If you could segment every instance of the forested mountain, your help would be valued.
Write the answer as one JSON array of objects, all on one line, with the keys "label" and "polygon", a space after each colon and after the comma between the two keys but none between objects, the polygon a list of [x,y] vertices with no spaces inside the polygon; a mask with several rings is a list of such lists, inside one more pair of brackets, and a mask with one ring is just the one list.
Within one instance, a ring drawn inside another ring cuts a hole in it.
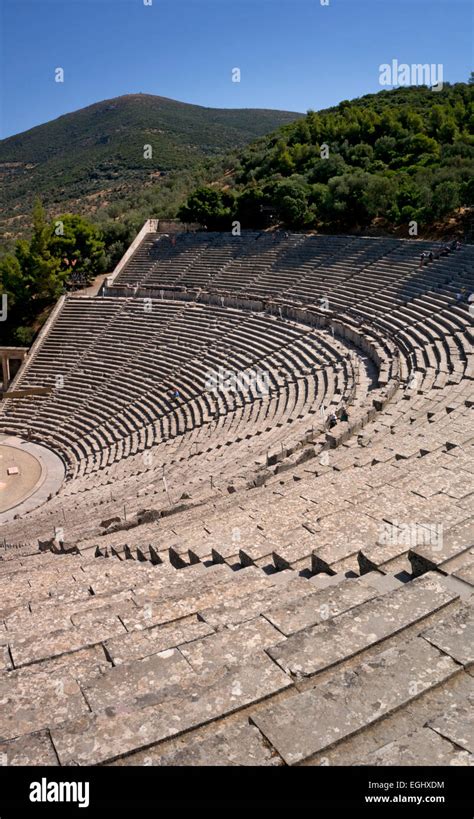
[{"label": "forested mountain", "polygon": [[153,95],[139,94],[124,96],[97,103],[0,142],[0,229],[14,237],[31,224],[31,213],[34,199],[39,196],[49,213],[71,210],[86,215],[100,214],[103,220],[120,214],[124,199],[131,196],[136,210],[141,204],[148,214],[154,208],[169,209],[181,202],[190,185],[201,177],[205,161],[219,156],[303,115],[292,112],[254,109],[213,109],[184,103]]}]

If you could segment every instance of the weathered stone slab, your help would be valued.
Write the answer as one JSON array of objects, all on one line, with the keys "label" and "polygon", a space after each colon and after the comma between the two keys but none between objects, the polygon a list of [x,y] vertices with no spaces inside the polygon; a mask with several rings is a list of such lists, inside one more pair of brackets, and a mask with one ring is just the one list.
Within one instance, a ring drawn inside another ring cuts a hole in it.
[{"label": "weathered stone slab", "polygon": [[267,745],[258,729],[246,721],[223,726],[203,736],[184,736],[177,739],[173,750],[160,753],[160,748],[152,748],[117,761],[114,765],[187,766],[271,766],[283,764],[281,758]]},{"label": "weathered stone slab", "polygon": [[377,654],[349,671],[337,671],[328,681],[300,694],[289,697],[254,714],[251,719],[278,752],[289,765],[299,763],[402,707],[427,690],[459,672],[459,668],[450,657],[443,655],[427,643],[417,638],[401,648],[392,648]]},{"label": "weathered stone slab", "polygon": [[128,616],[133,616],[137,611],[136,603],[133,600],[125,599],[114,603],[113,605],[108,604],[101,607],[96,607],[89,610],[78,611],[72,614],[71,619],[73,625],[82,628],[87,628],[101,626],[107,628],[109,624],[113,624],[116,618],[124,618]]},{"label": "weathered stone slab", "polygon": [[4,759],[3,764],[7,766],[58,766],[58,761],[48,732],[44,731],[25,735],[8,741],[0,743],[0,760]]},{"label": "weathered stone slab", "polygon": [[211,671],[220,665],[240,662],[252,654],[262,650],[282,640],[282,634],[261,616],[235,627],[231,626],[219,632],[187,644],[180,647],[181,653],[195,670],[200,673]]},{"label": "weathered stone slab", "polygon": [[[159,579],[140,586],[136,585],[134,589],[134,599],[147,602],[151,600],[158,602],[171,601],[175,599],[181,599],[191,594],[201,593],[217,587],[225,587],[231,584],[256,580],[262,581],[262,572],[255,567],[249,567],[244,570],[237,572],[232,571],[226,564],[217,564],[208,568],[198,577],[193,577],[191,572],[195,567],[179,571],[173,570],[175,577],[167,578],[165,582]],[[189,574],[189,580],[183,581],[180,576]]]},{"label": "weathered stone slab", "polygon": [[445,589],[440,580],[432,575],[428,575],[387,594],[369,601],[324,623],[312,627],[291,636],[283,644],[268,648],[268,653],[286,672],[299,676],[308,676],[350,657],[398,632],[450,603],[456,596]]},{"label": "weathered stone slab", "polygon": [[92,710],[97,711],[113,706],[122,706],[127,703],[131,707],[141,707],[152,704],[160,700],[160,690],[168,685],[181,685],[192,679],[195,675],[189,665],[177,649],[170,649],[163,652],[149,656],[141,660],[129,662],[107,671],[81,688]]},{"label": "weathered stone slab", "polygon": [[[82,585],[76,582],[65,586],[59,586],[49,589],[49,597],[43,596],[37,597],[38,601],[46,601],[53,598],[58,602],[64,602],[62,603],[78,601],[90,597],[90,590],[88,586]],[[33,607],[35,600],[31,599],[31,606]]]},{"label": "weathered stone slab", "polygon": [[422,636],[432,644],[455,659],[459,664],[468,665],[474,662],[474,606],[468,604],[442,619],[442,621],[426,631],[422,632]]},{"label": "weathered stone slab", "polygon": [[234,563],[238,563],[238,559],[239,543],[224,544],[224,546],[216,545],[211,549],[211,558],[215,564],[226,565],[233,565]]},{"label": "weathered stone slab", "polygon": [[303,596],[314,592],[314,587],[306,579],[295,577],[280,587],[277,592],[272,586],[237,599],[232,599],[218,603],[214,607],[201,609],[200,614],[205,621],[216,629],[233,624],[238,624],[256,617],[273,607],[277,598],[283,605],[298,599]]},{"label": "weathered stone slab", "polygon": [[384,594],[399,588],[403,585],[401,580],[392,574],[384,574],[377,571],[371,571],[362,575],[359,582],[375,590],[379,594]]},{"label": "weathered stone slab", "polygon": [[[76,582],[71,584],[71,589],[56,590],[60,593],[55,596],[47,596],[30,600],[28,610],[33,613],[40,612],[46,612],[55,608],[58,611],[62,611],[69,605],[79,604],[82,600],[86,602],[93,599],[89,587]],[[17,613],[20,614],[20,609]]]},{"label": "weathered stone slab", "polygon": [[249,566],[254,565],[261,560],[267,558],[269,563],[271,562],[272,546],[271,542],[262,540],[262,541],[253,540],[253,542],[238,549],[239,561],[241,562],[242,566]]},{"label": "weathered stone slab", "polygon": [[405,767],[426,766],[469,766],[474,764],[474,757],[467,752],[456,749],[452,744],[444,739],[429,728],[426,727],[413,731],[381,747],[355,762],[354,765],[383,766],[401,766]]},{"label": "weathered stone slab", "polygon": [[81,612],[93,611],[107,606],[112,607],[119,604],[123,601],[132,599],[132,592],[128,590],[123,590],[112,594],[96,595],[88,594],[86,597],[72,601],[61,602],[51,599],[31,604],[31,612],[43,621],[44,617],[49,618],[51,612],[57,611],[58,616],[66,616],[70,617]]},{"label": "weathered stone slab", "polygon": [[394,527],[390,524],[386,524],[394,533],[393,540],[383,544],[377,543],[373,545],[364,546],[359,552],[357,556],[361,574],[377,570],[383,571],[383,565],[398,557],[407,553],[410,546],[403,542],[403,538],[399,538],[394,534],[399,530],[398,527]]},{"label": "weathered stone slab", "polygon": [[105,642],[106,651],[116,666],[132,660],[137,660],[203,637],[214,633],[213,628],[206,623],[198,620],[197,616],[193,615],[189,617],[163,625],[117,637]]},{"label": "weathered stone slab", "polygon": [[443,714],[428,723],[429,727],[458,746],[463,748],[470,753],[474,754],[474,694],[468,698],[466,703],[453,706]]},{"label": "weathered stone slab", "polygon": [[[128,631],[165,623],[203,611],[210,607],[217,606],[223,601],[229,601],[229,605],[239,606],[239,599],[251,593],[256,593],[263,588],[266,594],[272,593],[273,582],[253,566],[234,573],[232,577],[225,582],[214,586],[210,584],[208,588],[200,592],[196,588],[185,597],[176,597],[157,602],[147,599],[145,594],[134,598],[142,610],[135,615],[123,617],[123,621]],[[249,572],[257,572],[249,576]]]},{"label": "weathered stone slab", "polygon": [[83,596],[85,583],[83,579],[81,583],[75,581],[75,579],[71,573],[52,569],[34,572],[28,575],[29,579],[29,590],[22,593],[31,601],[35,600],[46,599],[51,596],[59,598],[66,596],[72,599],[76,596]]},{"label": "weathered stone slab", "polygon": [[9,617],[21,613],[26,615],[30,613],[30,610],[28,604],[24,602],[19,604],[18,598],[9,602],[4,599],[0,598],[0,620],[5,620]]},{"label": "weathered stone slab", "polygon": [[16,668],[41,660],[58,656],[97,644],[116,635],[127,632],[124,626],[117,617],[112,617],[106,620],[105,618],[98,624],[88,627],[61,629],[49,633],[43,636],[29,636],[23,639],[19,636],[10,644],[10,648],[14,664]]},{"label": "weathered stone slab", "polygon": [[294,538],[293,542],[282,545],[275,546],[273,553],[273,562],[276,568],[280,570],[287,569],[299,561],[308,558],[308,569],[310,564],[312,550],[314,547],[315,537],[301,529],[301,534]]},{"label": "weathered stone slab", "polygon": [[291,686],[290,679],[265,656],[254,656],[241,666],[220,669],[218,673],[209,675],[197,675],[191,685],[175,686],[162,690],[163,704],[131,711],[126,708],[111,708],[100,714],[90,714],[52,729],[52,739],[62,765],[74,764],[87,765],[105,762],[207,723],[217,718],[231,713]]},{"label": "weathered stone slab", "polygon": [[95,645],[95,646],[59,656],[51,659],[42,660],[41,662],[26,666],[21,669],[24,675],[30,674],[33,675],[39,670],[48,674],[58,676],[69,674],[80,684],[101,675],[107,670],[112,668],[112,664],[107,659],[104,651],[102,645]]},{"label": "weathered stone slab", "polygon": [[[124,590],[131,591],[133,587],[137,582],[136,576],[133,576],[124,571],[123,575],[111,577],[106,576],[102,577],[92,578],[88,580],[89,586],[92,590],[94,595],[98,595],[114,593]],[[122,563],[121,566],[126,566],[126,563]]]},{"label": "weathered stone slab", "polygon": [[326,571],[335,563],[357,553],[368,545],[375,543],[380,531],[380,526],[368,515],[352,512],[350,516],[345,511],[344,516],[344,523],[338,524],[337,516],[331,516],[322,520],[321,531],[316,534],[314,538],[316,542],[312,554],[312,572]]},{"label": "weathered stone slab", "polygon": [[355,580],[342,581],[339,585],[319,590],[310,595],[284,606],[279,605],[265,612],[264,616],[281,632],[286,635],[290,635],[316,624],[321,623],[341,613],[377,596],[377,592]]},{"label": "weathered stone slab", "polygon": [[5,578],[0,581],[0,593],[4,596],[10,593],[20,593],[27,590],[33,597],[39,591],[58,583],[59,574],[56,569],[46,568],[34,571],[18,574],[9,579]]},{"label": "weathered stone slab", "polygon": [[7,634],[9,642],[13,642],[17,639],[23,639],[28,636],[37,637],[39,629],[37,624],[41,623],[41,633],[45,634],[51,631],[71,628],[72,624],[69,615],[63,615],[59,611],[55,617],[54,610],[50,610],[40,618],[36,614],[30,613],[26,614],[22,612],[20,615],[16,614],[8,618],[5,622],[8,630]]},{"label": "weathered stone slab", "polygon": [[3,672],[0,676],[0,741],[8,740],[23,734],[35,732],[62,721],[79,716],[89,710],[76,680],[68,673],[53,675],[48,672],[36,669],[34,675],[21,669],[17,671]]},{"label": "weathered stone slab", "polygon": [[453,572],[453,576],[474,587],[474,559],[471,560],[462,566],[462,567]]},{"label": "weathered stone slab", "polygon": [[92,613],[84,618],[84,622],[100,622],[100,613],[96,618],[93,613],[99,610],[105,610],[108,606],[112,611],[112,616],[119,613],[122,608],[124,600],[131,600],[131,591],[123,591],[115,595],[97,596],[88,595],[87,598],[59,603],[51,598],[45,601],[32,605],[32,611],[21,610],[11,615],[6,621],[10,640],[14,641],[18,638],[25,638],[29,636],[38,636],[38,622],[41,622],[41,634],[62,629],[72,628],[74,615]]},{"label": "weathered stone slab", "polygon": [[448,561],[467,551],[474,546],[474,523],[470,520],[456,525],[444,534],[442,544],[436,542],[434,545],[426,544],[420,545],[413,549],[407,554],[412,566],[415,576],[434,569],[438,568],[442,569],[442,565]]}]

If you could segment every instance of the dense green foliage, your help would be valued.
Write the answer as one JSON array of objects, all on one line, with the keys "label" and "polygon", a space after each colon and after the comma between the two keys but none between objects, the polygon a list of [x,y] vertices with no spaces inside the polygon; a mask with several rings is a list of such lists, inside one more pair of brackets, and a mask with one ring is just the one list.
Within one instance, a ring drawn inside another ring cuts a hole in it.
[{"label": "dense green foliage", "polygon": [[460,208],[474,206],[474,116],[472,83],[459,83],[435,92],[425,87],[406,87],[367,96],[318,113],[309,111],[306,117],[252,143],[231,160],[234,169],[230,190],[228,177],[220,190],[203,186],[190,196],[181,214],[189,219],[204,217],[206,226],[240,220],[244,227],[263,227],[276,221],[294,228],[316,227],[334,231],[368,226],[375,218],[382,219],[388,229],[415,220],[423,226],[430,225]]},{"label": "dense green foliage", "polygon": [[85,283],[90,282],[93,277],[104,270],[106,261],[104,242],[98,229],[79,216],[67,214],[59,217],[49,224],[46,220],[42,205],[37,200],[33,210],[33,233],[30,241],[22,240],[17,242],[14,253],[6,254],[0,261],[0,292],[7,295],[7,320],[0,323],[0,344],[31,344],[35,331],[35,324],[42,312],[58,298],[74,277],[79,277]]}]

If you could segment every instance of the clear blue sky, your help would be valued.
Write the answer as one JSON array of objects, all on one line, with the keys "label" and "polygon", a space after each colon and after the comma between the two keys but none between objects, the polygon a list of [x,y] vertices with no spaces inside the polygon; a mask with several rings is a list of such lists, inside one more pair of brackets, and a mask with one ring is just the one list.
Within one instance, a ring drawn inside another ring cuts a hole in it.
[{"label": "clear blue sky", "polygon": [[[446,82],[466,81],[472,68],[472,0],[330,0],[330,6],[321,6],[320,0],[153,0],[152,6],[144,6],[144,0],[0,0],[0,137],[6,137],[98,101],[128,93],[151,93],[211,107],[263,107],[305,112],[308,108],[318,109],[378,90],[379,66],[395,58],[406,63],[442,63]],[[241,84],[231,82],[231,69],[238,66],[242,73]],[[65,83],[54,82],[55,67],[64,68]]]}]

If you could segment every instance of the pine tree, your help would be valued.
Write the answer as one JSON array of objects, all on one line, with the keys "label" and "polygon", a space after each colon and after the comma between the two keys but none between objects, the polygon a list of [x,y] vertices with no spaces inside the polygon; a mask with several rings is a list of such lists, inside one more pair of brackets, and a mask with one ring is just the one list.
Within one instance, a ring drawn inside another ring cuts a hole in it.
[{"label": "pine tree", "polygon": [[64,274],[61,277],[60,266],[60,260],[51,255],[50,246],[52,230],[46,220],[44,209],[40,200],[36,198],[33,210],[33,233],[28,252],[24,257],[22,267],[23,273],[31,280],[31,296],[36,299],[47,300],[58,297],[62,291]]}]

